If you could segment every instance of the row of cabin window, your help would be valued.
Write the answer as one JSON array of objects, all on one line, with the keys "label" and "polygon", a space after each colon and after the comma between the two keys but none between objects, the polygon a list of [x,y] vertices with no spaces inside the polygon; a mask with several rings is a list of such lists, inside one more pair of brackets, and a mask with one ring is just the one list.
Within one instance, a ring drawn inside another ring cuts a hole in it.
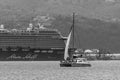
[{"label": "row of cabin window", "polygon": [[[29,31],[25,30],[27,31],[10,31],[13,32],[26,33],[43,33],[44,32],[45,34],[49,34],[47,33],[52,34],[58,34],[56,32],[52,32],[48,31],[50,32],[42,31]],[[0,30],[0,32],[4,33],[5,32],[10,32],[6,30]]]},{"label": "row of cabin window", "polygon": [[[55,51],[51,50],[34,50],[34,52],[39,53],[37,52],[46,53],[53,53]],[[9,51],[18,51],[18,49],[12,49]],[[22,51],[29,51],[29,49],[22,49]],[[7,51],[7,49],[3,49],[4,51]],[[1,49],[1,50],[2,50],[2,49]]]},{"label": "row of cabin window", "polygon": [[59,43],[63,43],[63,41],[61,40],[54,40],[50,39],[52,40],[48,39],[49,40],[43,39],[6,39],[8,40],[4,39],[2,39],[1,38],[0,43],[7,42],[34,42],[32,43],[36,42],[38,43],[45,42],[49,43],[47,42],[52,43],[57,43],[55,42]]},{"label": "row of cabin window", "polygon": [[6,35],[4,36],[0,35],[0,39],[10,39],[8,38],[13,39],[19,39],[17,38],[24,39],[29,39],[33,38],[36,39],[34,38],[40,39],[44,38],[48,39],[46,38],[50,39],[59,38],[61,37],[58,35],[50,35],[52,36],[48,35],[42,35],[44,36],[40,35],[32,36],[33,35],[28,36],[30,35],[26,36],[17,35],[19,36],[15,35],[16,36],[9,35],[11,36]]}]

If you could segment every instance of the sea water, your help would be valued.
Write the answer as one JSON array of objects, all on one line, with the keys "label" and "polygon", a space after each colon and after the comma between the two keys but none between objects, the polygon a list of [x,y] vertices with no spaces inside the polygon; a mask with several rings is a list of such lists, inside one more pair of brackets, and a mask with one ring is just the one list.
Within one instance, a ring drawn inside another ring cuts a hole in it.
[{"label": "sea water", "polygon": [[59,65],[59,61],[1,61],[0,64],[0,80],[120,80],[120,61],[90,61],[92,67],[60,67]]}]

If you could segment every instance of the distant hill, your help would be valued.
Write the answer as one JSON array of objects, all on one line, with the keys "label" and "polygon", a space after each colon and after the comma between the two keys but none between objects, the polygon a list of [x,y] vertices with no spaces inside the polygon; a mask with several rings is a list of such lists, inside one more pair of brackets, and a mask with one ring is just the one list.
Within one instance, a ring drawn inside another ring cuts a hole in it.
[{"label": "distant hill", "polygon": [[[113,52],[120,52],[120,42],[119,44],[120,40],[120,23],[118,22],[109,22],[103,21],[99,19],[83,17],[84,16],[77,15],[75,18],[75,46],[79,48],[98,48],[109,49]],[[50,28],[57,29],[61,32],[63,36],[67,36],[69,31],[72,24],[72,16],[60,15],[53,15],[54,20],[52,20],[51,24],[53,25],[51,26],[47,26]],[[21,18],[17,19],[17,21],[14,20],[16,19],[10,20],[6,20],[8,21],[2,20],[2,21],[5,25],[6,28],[19,28],[19,29],[28,27],[29,22],[32,22],[34,17],[33,17],[30,15],[28,15],[27,18]]]}]

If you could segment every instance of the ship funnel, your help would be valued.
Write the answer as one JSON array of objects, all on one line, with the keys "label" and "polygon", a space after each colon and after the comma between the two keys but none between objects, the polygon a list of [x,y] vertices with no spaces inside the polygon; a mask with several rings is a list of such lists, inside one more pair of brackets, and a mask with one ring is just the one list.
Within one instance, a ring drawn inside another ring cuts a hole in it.
[{"label": "ship funnel", "polygon": [[29,25],[29,28],[33,28],[33,24],[31,22]]},{"label": "ship funnel", "polygon": [[27,31],[31,31],[33,29],[33,25],[34,24],[30,23],[28,29],[27,27]]},{"label": "ship funnel", "polygon": [[0,26],[0,29],[4,29],[4,25],[2,23]]}]

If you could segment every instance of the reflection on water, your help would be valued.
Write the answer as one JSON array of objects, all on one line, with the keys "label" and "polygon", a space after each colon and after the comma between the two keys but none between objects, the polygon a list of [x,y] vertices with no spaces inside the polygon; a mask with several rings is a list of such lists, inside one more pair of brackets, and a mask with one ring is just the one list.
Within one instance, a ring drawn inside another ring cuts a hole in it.
[{"label": "reflection on water", "polygon": [[91,61],[92,67],[66,67],[68,68],[63,67],[59,67],[59,62],[55,61],[29,61],[27,62],[17,61],[6,62],[2,61],[4,62],[0,62],[0,80],[119,80],[120,78],[119,73],[120,75],[120,61]]}]

